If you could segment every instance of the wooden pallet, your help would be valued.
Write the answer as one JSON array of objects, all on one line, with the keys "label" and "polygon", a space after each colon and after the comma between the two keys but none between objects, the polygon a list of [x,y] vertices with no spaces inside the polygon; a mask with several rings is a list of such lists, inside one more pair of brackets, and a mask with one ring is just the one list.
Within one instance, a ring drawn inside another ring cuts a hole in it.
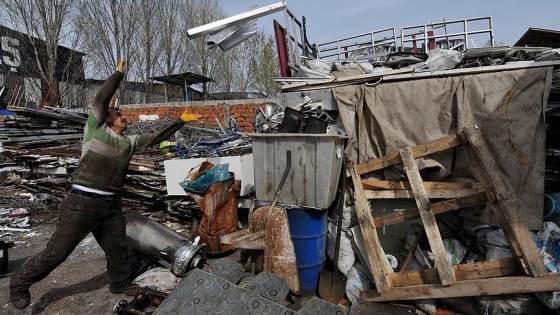
[{"label": "wooden pallet", "polygon": [[[506,294],[527,292],[560,291],[560,274],[548,274],[527,227],[518,209],[517,202],[499,175],[497,166],[478,128],[470,126],[459,133],[413,147],[402,147],[396,152],[383,157],[352,165],[349,168],[355,190],[355,206],[367,256],[377,290],[363,291],[360,296],[370,302],[382,301]],[[434,215],[484,203],[489,203],[507,238],[515,258],[452,266],[448,258],[436,220]],[[435,260],[436,268],[421,271],[393,272],[389,265],[378,237],[377,228],[413,219],[420,217]],[[424,182],[420,175],[415,159],[460,146],[465,149],[477,174],[479,183]],[[415,198],[417,208],[373,218],[368,200],[375,198]],[[361,177],[365,174],[398,164],[403,164],[408,180],[399,182],[366,180]],[[432,204],[429,199],[444,199]]]}]

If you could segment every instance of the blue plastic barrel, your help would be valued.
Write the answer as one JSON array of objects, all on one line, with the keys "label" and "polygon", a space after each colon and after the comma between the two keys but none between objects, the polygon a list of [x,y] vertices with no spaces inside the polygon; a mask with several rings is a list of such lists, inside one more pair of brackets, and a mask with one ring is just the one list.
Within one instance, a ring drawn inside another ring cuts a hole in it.
[{"label": "blue plastic barrel", "polygon": [[327,225],[327,211],[325,210],[298,208],[287,210],[288,215],[288,219],[296,257],[301,288],[301,295],[315,294],[318,287],[319,277],[323,267],[326,257]]}]

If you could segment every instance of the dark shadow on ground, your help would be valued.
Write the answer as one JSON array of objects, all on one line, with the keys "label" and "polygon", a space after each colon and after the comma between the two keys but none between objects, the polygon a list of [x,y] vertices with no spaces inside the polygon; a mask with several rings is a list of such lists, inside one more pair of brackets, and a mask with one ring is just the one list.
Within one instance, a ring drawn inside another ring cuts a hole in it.
[{"label": "dark shadow on ground", "polygon": [[33,305],[32,314],[38,314],[42,312],[52,303],[62,298],[82,293],[85,293],[97,290],[109,284],[109,277],[107,271],[101,274],[87,280],[66,287],[60,288],[52,289],[48,291],[41,296],[40,300]]}]

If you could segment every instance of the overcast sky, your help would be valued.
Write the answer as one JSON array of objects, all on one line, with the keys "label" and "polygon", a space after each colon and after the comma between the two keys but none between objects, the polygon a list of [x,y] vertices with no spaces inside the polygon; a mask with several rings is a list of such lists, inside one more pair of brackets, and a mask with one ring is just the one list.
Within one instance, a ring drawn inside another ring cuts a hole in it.
[{"label": "overcast sky", "polygon": [[[453,0],[385,0],[381,1],[367,0],[286,0],[285,2],[289,10],[301,20],[301,16],[305,16],[308,36],[310,43],[322,43],[350,36],[393,27],[399,32],[402,27],[421,25],[436,22],[492,16],[495,44],[513,45],[530,27],[547,29],[560,31],[560,0],[465,0],[461,1]],[[221,0],[222,6],[227,15],[231,16],[245,11],[254,5],[263,7],[280,2],[282,0]],[[278,12],[259,19],[259,29],[273,35],[272,22],[275,18],[281,25],[285,26],[285,20],[283,12]],[[476,47],[484,46],[486,43],[477,42]]]}]

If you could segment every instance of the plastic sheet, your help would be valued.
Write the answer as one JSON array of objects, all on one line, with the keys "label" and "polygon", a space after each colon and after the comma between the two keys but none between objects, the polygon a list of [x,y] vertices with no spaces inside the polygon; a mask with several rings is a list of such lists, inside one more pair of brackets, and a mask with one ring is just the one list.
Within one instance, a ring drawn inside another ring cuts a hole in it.
[{"label": "plastic sheet", "polygon": [[179,184],[185,191],[195,193],[205,193],[209,186],[213,183],[224,181],[232,178],[231,174],[228,172],[229,164],[225,163],[226,164],[219,164],[205,172],[204,174],[198,177],[192,182],[180,182]]}]

